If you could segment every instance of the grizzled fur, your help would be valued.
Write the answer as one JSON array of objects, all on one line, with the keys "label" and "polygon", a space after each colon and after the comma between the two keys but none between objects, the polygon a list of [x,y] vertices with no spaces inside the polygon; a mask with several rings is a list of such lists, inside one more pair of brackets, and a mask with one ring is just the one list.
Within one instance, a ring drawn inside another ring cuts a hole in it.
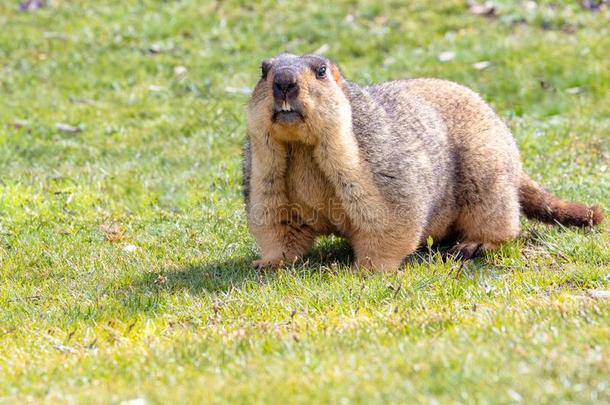
[{"label": "grizzled fur", "polygon": [[468,258],[516,237],[519,232],[519,212],[546,222],[580,226],[599,224],[603,217],[600,209],[563,201],[544,190],[523,172],[516,144],[508,128],[476,93],[455,83],[434,79],[399,80],[363,88],[345,80],[336,66],[321,56],[283,54],[263,62],[262,76],[254,91],[248,107],[248,136],[244,149],[244,193],[250,228],[263,255],[256,266],[279,266],[305,255],[318,235],[336,234],[346,237],[354,249],[358,266],[393,269],[430,236],[437,241],[452,235],[459,239],[452,251],[459,257]]}]

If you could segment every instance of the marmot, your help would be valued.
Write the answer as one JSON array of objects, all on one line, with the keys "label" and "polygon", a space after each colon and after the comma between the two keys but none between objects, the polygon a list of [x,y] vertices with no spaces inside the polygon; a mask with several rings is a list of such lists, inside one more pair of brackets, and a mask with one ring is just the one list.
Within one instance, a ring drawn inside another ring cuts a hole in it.
[{"label": "marmot", "polygon": [[518,236],[520,209],[528,217],[545,222],[585,227],[599,224],[603,218],[602,209],[562,200],[546,191],[523,172],[516,143],[509,129],[479,95],[467,88],[449,81],[425,78],[391,81],[363,88],[346,80],[336,65],[320,55],[298,56],[284,53],[262,62],[262,75],[252,94],[247,110],[247,140],[244,147],[244,194],[250,229],[261,251],[261,259],[254,262],[257,267],[276,266],[292,262],[307,253],[318,235],[336,234],[347,238],[355,253],[357,266],[387,269],[396,269],[406,257],[431,238],[438,242],[454,234],[457,242],[451,250],[457,257],[468,259]]}]

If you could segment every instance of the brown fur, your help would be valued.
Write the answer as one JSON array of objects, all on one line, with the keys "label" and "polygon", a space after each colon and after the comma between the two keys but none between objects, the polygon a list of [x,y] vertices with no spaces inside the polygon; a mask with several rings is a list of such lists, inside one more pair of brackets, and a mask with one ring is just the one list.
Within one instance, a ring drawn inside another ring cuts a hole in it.
[{"label": "brown fur", "polygon": [[581,204],[562,200],[547,191],[529,177],[524,175],[522,178],[520,189],[520,199],[522,210],[527,217],[551,224],[558,223],[562,225],[566,225],[582,227],[599,225],[603,219],[603,214],[601,210],[598,206],[589,207]]},{"label": "brown fur", "polygon": [[[256,266],[277,266],[291,262],[305,254],[319,235],[338,234],[349,240],[355,252],[358,266],[395,269],[406,256],[423,244],[430,235],[436,242],[454,233],[460,242],[452,250],[458,257],[469,258],[518,236],[520,207],[529,217],[576,226],[594,225],[602,221],[601,210],[564,202],[546,192],[523,173],[516,144],[508,128],[475,92],[451,82],[433,79],[400,80],[363,88],[346,81],[336,66],[322,56],[310,55],[300,57],[284,54],[263,63],[263,76],[257,85],[248,106],[248,137],[244,150],[244,188],[250,228],[263,255]],[[325,66],[328,73],[320,74]]]}]

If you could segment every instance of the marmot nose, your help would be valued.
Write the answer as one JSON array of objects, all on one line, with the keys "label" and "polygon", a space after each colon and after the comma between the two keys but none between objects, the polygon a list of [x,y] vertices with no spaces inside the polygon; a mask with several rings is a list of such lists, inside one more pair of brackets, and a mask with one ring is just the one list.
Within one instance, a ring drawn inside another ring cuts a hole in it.
[{"label": "marmot nose", "polygon": [[273,90],[275,98],[283,99],[288,96],[293,97],[297,95],[298,91],[297,78],[295,72],[289,69],[283,69],[274,74],[274,79]]}]

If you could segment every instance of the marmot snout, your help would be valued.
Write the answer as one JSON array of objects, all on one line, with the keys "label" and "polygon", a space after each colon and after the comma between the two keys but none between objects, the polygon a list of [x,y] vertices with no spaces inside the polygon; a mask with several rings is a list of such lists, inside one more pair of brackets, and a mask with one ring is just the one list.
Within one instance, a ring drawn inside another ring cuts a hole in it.
[{"label": "marmot snout", "polygon": [[604,217],[599,208],[564,201],[547,192],[523,172],[516,144],[508,128],[476,93],[455,83],[434,79],[418,79],[391,81],[363,88],[345,80],[337,66],[322,56],[283,54],[263,62],[261,76],[248,105],[247,140],[244,149],[244,191],[250,228],[263,255],[256,266],[276,266],[296,260],[309,250],[317,236],[336,233],[350,240],[359,266],[390,269],[398,267],[402,260],[430,237],[439,242],[450,235],[457,237],[458,242],[452,250],[457,257],[468,258],[516,237],[519,232],[519,214],[521,210],[529,217],[551,223],[581,226],[598,225]]}]

